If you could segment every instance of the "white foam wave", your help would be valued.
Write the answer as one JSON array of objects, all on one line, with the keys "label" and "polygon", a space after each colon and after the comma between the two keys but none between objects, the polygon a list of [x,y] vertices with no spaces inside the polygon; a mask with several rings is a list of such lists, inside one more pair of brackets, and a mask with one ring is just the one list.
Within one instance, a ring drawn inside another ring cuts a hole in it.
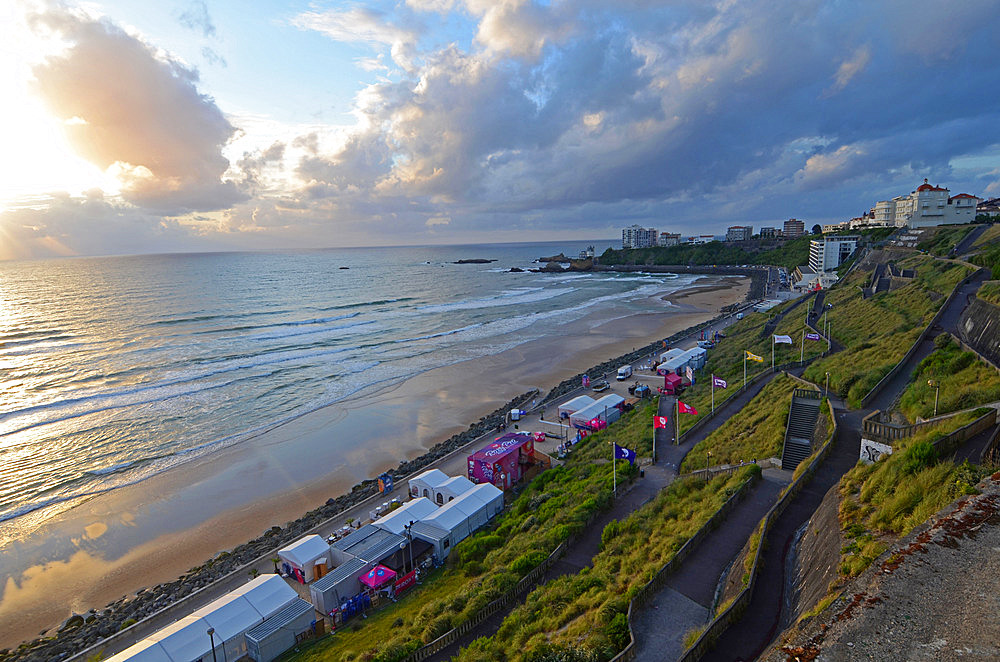
[{"label": "white foam wave", "polygon": [[574,292],[577,288],[566,287],[562,288],[544,289],[538,291],[532,291],[517,295],[501,294],[483,298],[443,304],[431,304],[417,307],[424,312],[450,312],[462,310],[469,310],[534,303],[558,297]]}]

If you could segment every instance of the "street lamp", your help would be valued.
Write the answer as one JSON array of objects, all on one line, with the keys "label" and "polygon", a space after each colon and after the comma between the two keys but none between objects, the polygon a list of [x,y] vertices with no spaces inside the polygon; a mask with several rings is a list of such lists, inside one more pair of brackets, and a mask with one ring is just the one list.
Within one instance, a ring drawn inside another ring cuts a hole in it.
[{"label": "street lamp", "polygon": [[708,474],[710,463],[710,457],[712,456],[712,452],[708,450],[706,460],[706,474]]},{"label": "street lamp", "polygon": [[934,412],[932,418],[937,416],[938,407],[939,399],[939,395],[940,385],[938,381],[934,380],[928,380],[928,385],[935,388],[935,397]]},{"label": "street lamp", "polygon": [[405,529],[409,547],[409,551],[410,571],[412,572],[414,569],[412,553],[412,539],[411,528],[415,522],[410,520],[409,524],[404,524],[404,529]]},{"label": "street lamp", "polygon": [[827,370],[826,375],[826,379],[825,394],[828,398],[829,388],[829,378],[830,374]]},{"label": "street lamp", "polygon": [[210,636],[212,653],[213,662],[217,662],[214,644],[214,637],[215,629],[210,627],[207,631],[207,634]]}]

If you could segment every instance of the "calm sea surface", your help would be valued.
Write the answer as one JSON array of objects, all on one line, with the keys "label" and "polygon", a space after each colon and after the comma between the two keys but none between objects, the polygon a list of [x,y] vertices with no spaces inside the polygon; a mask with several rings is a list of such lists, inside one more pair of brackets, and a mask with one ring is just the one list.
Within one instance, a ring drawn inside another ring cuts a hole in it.
[{"label": "calm sea surface", "polygon": [[[635,275],[506,273],[512,267],[530,268],[533,258],[561,252],[574,256],[588,242],[543,244],[331,250],[308,252],[189,254],[0,263],[0,523],[40,511],[57,512],[79,498],[131,484],[196,457],[242,441],[276,425],[348,397],[368,387],[394,383],[430,369],[494,353],[546,333],[546,319],[577,320],[600,307],[622,316],[649,309],[645,298],[660,290],[685,287],[693,278]],[[496,258],[496,263],[455,265],[461,258]],[[597,243],[599,253],[611,243]]]}]

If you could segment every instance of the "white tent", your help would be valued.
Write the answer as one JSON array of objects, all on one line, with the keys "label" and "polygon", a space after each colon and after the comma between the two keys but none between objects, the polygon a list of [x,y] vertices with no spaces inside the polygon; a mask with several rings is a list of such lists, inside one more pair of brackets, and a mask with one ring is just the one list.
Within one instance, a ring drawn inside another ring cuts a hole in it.
[{"label": "white tent", "polygon": [[137,643],[123,651],[109,658],[106,662],[173,662],[166,652],[157,641],[147,638]]},{"label": "white tent", "polygon": [[440,508],[414,525],[412,529],[413,535],[434,545],[439,558],[444,558],[450,551],[450,547],[456,544],[487,523],[503,509],[503,491],[488,483],[478,485]]},{"label": "white tent", "polygon": [[685,351],[688,358],[688,366],[689,364],[694,371],[704,367],[707,359],[707,349],[696,347]]},{"label": "white tent", "polygon": [[613,407],[620,408],[625,402],[625,397],[612,393],[610,393],[602,397],[595,402],[593,406],[596,407],[602,407],[606,406],[609,409]]},{"label": "white tent", "polygon": [[[153,634],[149,638],[157,641],[159,645],[173,662],[194,662],[211,656],[212,643],[207,631],[211,626],[201,618],[191,615],[181,619]],[[217,656],[221,651],[217,648]]]},{"label": "white tent", "polygon": [[566,418],[579,410],[590,406],[595,402],[593,398],[585,395],[581,395],[563,404],[558,407],[558,414],[560,418]]},{"label": "white tent", "polygon": [[570,418],[570,423],[575,427],[588,427],[591,420],[596,419],[605,420],[608,424],[617,421],[620,416],[620,411],[617,407],[611,406],[607,406],[595,402],[595,404],[574,413]]},{"label": "white tent", "polygon": [[469,535],[470,531],[467,513],[461,508],[462,500],[456,499],[443,506],[421,521],[438,527],[451,533],[452,544],[455,544]]},{"label": "white tent", "polygon": [[450,478],[445,473],[438,469],[429,469],[409,480],[410,495],[414,497],[421,496],[433,499],[434,490]]},{"label": "white tent", "polygon": [[437,488],[435,494],[435,500],[440,506],[463,494],[473,488],[475,484],[466,477],[460,475],[451,477]]},{"label": "white tent", "polygon": [[670,349],[665,352],[661,353],[660,358],[661,363],[677,357],[682,354],[684,350],[675,347]]},{"label": "white tent", "polygon": [[437,506],[428,498],[420,497],[405,503],[397,509],[373,522],[373,526],[400,535],[404,533],[406,524],[412,521],[418,521],[437,510]]},{"label": "white tent", "polygon": [[310,631],[316,616],[312,605],[304,600],[298,599],[281,612],[273,616],[246,634],[249,657],[256,662],[270,662],[295,645],[300,634]]},{"label": "white tent", "polygon": [[[210,659],[214,639],[217,661],[238,660],[247,654],[245,633],[296,600],[298,594],[282,579],[273,573],[258,577],[241,587],[158,631],[110,659],[116,662],[193,662],[200,659]],[[214,630],[212,637],[207,634],[210,627]]]},{"label": "white tent", "polygon": [[278,555],[282,562],[289,567],[286,571],[293,575],[295,569],[301,573],[303,584],[312,581],[315,576],[315,565],[321,565],[323,575],[330,562],[330,546],[320,536],[314,534],[302,538],[279,550]]},{"label": "white tent", "polygon": [[498,515],[503,510],[504,504],[504,492],[490,483],[483,483],[475,486],[469,493],[469,498],[477,500],[485,510],[487,514],[487,521]]}]

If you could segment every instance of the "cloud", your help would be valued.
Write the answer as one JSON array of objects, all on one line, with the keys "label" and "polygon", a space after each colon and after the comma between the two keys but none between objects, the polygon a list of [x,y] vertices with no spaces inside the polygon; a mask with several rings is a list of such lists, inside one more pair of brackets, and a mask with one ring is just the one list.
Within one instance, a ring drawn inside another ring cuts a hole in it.
[{"label": "cloud", "polygon": [[205,37],[212,37],[216,36],[216,28],[209,15],[207,4],[202,0],[192,0],[187,7],[178,15],[178,19],[182,25],[196,31],[200,31]]},{"label": "cloud", "polygon": [[835,92],[844,89],[853,78],[865,69],[871,58],[871,52],[869,46],[865,45],[858,48],[851,58],[842,62],[834,76],[835,82],[831,91]]},{"label": "cloud", "polygon": [[33,67],[35,89],[57,118],[83,120],[66,126],[67,135],[81,156],[102,168],[115,170],[121,177],[123,198],[136,205],[168,215],[228,207],[245,196],[231,182],[221,179],[229,166],[221,151],[237,132],[212,100],[197,90],[198,73],[160,52],[106,20],[93,20],[75,12],[53,9],[32,18],[36,29],[49,29],[70,44],[66,49]]}]

